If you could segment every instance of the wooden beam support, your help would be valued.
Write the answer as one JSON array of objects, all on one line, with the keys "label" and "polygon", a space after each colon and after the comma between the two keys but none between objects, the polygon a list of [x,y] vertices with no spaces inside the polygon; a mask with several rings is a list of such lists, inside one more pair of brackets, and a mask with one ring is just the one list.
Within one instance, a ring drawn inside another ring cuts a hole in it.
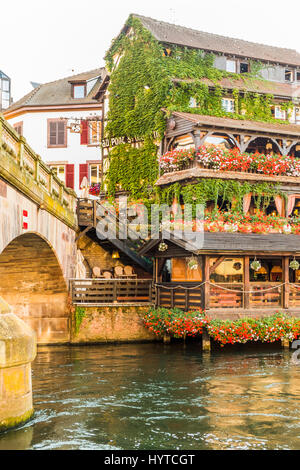
[{"label": "wooden beam support", "polygon": [[210,294],[210,287],[209,283],[210,279],[210,258],[209,256],[205,256],[204,267],[204,280],[206,283],[204,286],[204,305],[205,310],[208,310],[209,309],[210,301],[209,302]]},{"label": "wooden beam support", "polygon": [[285,256],[284,258],[283,256],[283,282],[286,283],[283,287],[283,308],[288,309],[289,307],[289,293],[290,289],[289,284],[289,257]]},{"label": "wooden beam support", "polygon": [[76,242],[81,238],[90,230],[93,228],[93,225],[91,224],[89,225],[81,232],[80,233],[76,238],[75,241]]},{"label": "wooden beam support", "polygon": [[249,256],[245,256],[244,261],[244,291],[246,291],[244,294],[244,308],[247,309],[249,308],[250,304],[250,293],[249,295],[250,287],[250,260]]},{"label": "wooden beam support", "polygon": [[225,257],[226,256],[222,256],[217,259],[217,261],[213,264],[214,265],[210,267],[209,270],[210,275],[214,272],[217,267],[224,261]]}]

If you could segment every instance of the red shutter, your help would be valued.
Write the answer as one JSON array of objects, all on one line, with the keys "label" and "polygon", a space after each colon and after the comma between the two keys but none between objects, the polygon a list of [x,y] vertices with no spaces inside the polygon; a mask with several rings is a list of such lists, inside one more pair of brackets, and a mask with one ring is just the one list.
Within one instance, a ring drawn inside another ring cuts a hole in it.
[{"label": "red shutter", "polygon": [[74,164],[67,164],[66,167],[66,185],[69,189],[70,188],[74,189]]},{"label": "red shutter", "polygon": [[88,122],[86,121],[81,121],[81,145],[87,145],[88,143]]},{"label": "red shutter", "polygon": [[86,177],[89,181],[88,172],[88,164],[80,164],[79,167],[79,186],[80,188],[83,178]]}]

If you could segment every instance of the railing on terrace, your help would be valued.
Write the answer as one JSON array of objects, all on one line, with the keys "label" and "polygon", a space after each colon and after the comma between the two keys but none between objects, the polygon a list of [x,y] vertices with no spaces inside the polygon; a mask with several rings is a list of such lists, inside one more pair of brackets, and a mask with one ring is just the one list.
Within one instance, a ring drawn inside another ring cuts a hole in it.
[{"label": "railing on terrace", "polygon": [[[66,187],[64,183],[56,176],[47,164],[42,161],[40,156],[34,152],[27,143],[25,138],[19,135],[9,123],[0,115],[0,153],[4,152],[15,164],[17,169],[24,173],[26,177],[35,182],[41,191],[46,193],[64,207],[74,213],[76,210],[76,193],[71,189]],[[11,172],[11,176],[13,176],[13,168],[10,168]],[[3,169],[1,173],[5,171]]]},{"label": "railing on terrace", "polygon": [[[202,308],[203,309],[223,309],[272,308],[283,307],[283,298],[284,286],[280,283],[251,283],[247,292],[243,284],[233,283],[220,283],[170,282],[168,283],[157,283],[155,286],[155,305],[167,308],[178,308],[186,310]],[[300,285],[290,284],[290,307],[300,307]],[[207,289],[204,288],[206,283]]]},{"label": "railing on terrace", "polygon": [[204,286],[199,287],[199,282],[189,282],[179,283],[162,283],[156,284],[155,289],[155,305],[160,307],[171,308],[177,308],[185,310],[198,309],[204,308]]},{"label": "railing on terrace", "polygon": [[117,304],[121,305],[128,304],[150,304],[153,300],[153,295],[152,280],[145,280],[139,279],[135,280],[123,279],[112,279],[108,280],[100,279],[70,279],[70,292],[72,300],[74,304],[85,304],[104,305]]},{"label": "railing on terrace", "polygon": [[[161,176],[166,174],[175,173],[179,171],[187,170],[197,168],[204,170],[206,172],[215,172],[224,174],[229,173],[239,173],[249,175],[254,175],[250,177],[252,180],[255,175],[261,179],[265,179],[268,180],[275,177],[270,174],[266,173],[262,171],[258,172],[254,168],[250,168],[241,170],[234,169],[228,170],[230,169],[225,169],[217,170],[209,167],[209,165],[204,164],[201,158],[195,157],[195,159],[182,163],[179,167],[171,166],[165,169],[160,166],[160,170],[159,172]],[[289,176],[282,174],[276,175],[277,178],[282,178],[285,180],[289,179],[291,181],[296,179],[294,178],[300,178],[297,176]]]}]

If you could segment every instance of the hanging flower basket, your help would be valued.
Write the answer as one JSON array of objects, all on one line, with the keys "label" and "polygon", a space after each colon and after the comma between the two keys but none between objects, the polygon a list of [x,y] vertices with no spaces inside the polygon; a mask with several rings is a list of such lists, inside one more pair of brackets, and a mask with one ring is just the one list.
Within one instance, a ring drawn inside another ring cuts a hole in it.
[{"label": "hanging flower basket", "polygon": [[198,268],[198,262],[196,258],[192,257],[188,259],[188,264],[187,262],[188,269],[193,270],[197,270]]},{"label": "hanging flower basket", "polygon": [[259,271],[260,267],[261,269],[261,265],[260,261],[259,261],[255,259],[251,264],[250,266],[252,270],[257,271]]},{"label": "hanging flower basket", "polygon": [[168,246],[165,242],[161,242],[158,247],[158,251],[163,252],[167,251],[168,247]]},{"label": "hanging flower basket", "polygon": [[298,261],[295,259],[290,263],[289,267],[294,270],[294,271],[299,270],[300,265]]}]

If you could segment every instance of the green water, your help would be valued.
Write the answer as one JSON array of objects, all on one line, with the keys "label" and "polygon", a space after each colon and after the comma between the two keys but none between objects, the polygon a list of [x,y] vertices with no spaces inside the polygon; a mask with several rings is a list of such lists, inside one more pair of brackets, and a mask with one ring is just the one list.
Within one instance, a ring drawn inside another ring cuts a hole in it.
[{"label": "green water", "polygon": [[33,382],[35,418],[21,428],[0,435],[0,449],[96,449],[100,450],[133,449],[300,449],[300,367],[290,362],[291,352],[284,353],[281,349],[272,347],[227,349],[214,352],[211,356],[203,355],[197,342],[185,345],[179,344],[165,346],[161,344],[116,345],[84,347],[41,347],[33,366]]}]

